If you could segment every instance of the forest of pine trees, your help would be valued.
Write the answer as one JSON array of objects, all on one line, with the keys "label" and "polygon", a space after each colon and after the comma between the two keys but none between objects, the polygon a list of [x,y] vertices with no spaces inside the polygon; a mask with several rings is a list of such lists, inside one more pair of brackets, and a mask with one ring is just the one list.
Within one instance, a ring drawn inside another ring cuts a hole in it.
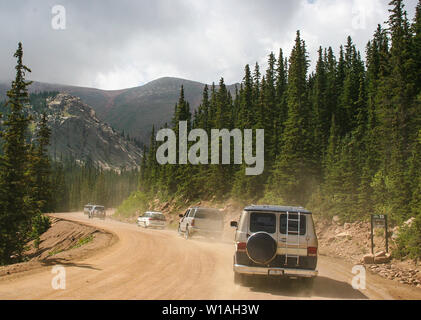
[{"label": "forest of pine trees", "polygon": [[78,162],[74,159],[63,159],[63,160],[52,163],[52,169],[51,180],[54,187],[54,198],[51,203],[53,210],[49,211],[60,212],[81,211],[84,205],[89,203],[102,205],[108,208],[115,208],[134,191],[138,188],[139,178],[139,174],[137,169],[119,172],[111,170],[105,170],[99,167],[90,161],[83,163]]},{"label": "forest of pine trees", "polygon": [[315,72],[309,73],[310,62],[305,42],[298,31],[290,57],[286,57],[281,49],[277,58],[272,52],[269,56],[267,70],[262,75],[259,65],[245,67],[243,80],[232,96],[221,79],[218,86],[204,87],[202,103],[193,114],[181,88],[180,98],[175,107],[173,121],[169,126],[178,134],[178,121],[187,121],[189,129],[202,128],[210,134],[210,129],[265,129],[265,173],[259,176],[246,176],[242,165],[158,165],[155,156],[158,146],[155,140],[156,129],[152,133],[148,156],[143,161],[141,173],[141,191],[155,194],[175,195],[187,200],[236,198],[250,203],[258,201],[275,204],[301,205],[326,215],[337,215],[348,221],[365,218],[374,213],[388,214],[393,224],[399,224],[413,216],[417,217],[415,236],[411,238],[411,246],[421,248],[421,1],[417,4],[415,21],[408,21],[402,0],[392,0],[390,4],[390,16],[385,29],[380,24],[365,49],[365,61],[351,38],[335,53],[333,48],[319,48]]}]

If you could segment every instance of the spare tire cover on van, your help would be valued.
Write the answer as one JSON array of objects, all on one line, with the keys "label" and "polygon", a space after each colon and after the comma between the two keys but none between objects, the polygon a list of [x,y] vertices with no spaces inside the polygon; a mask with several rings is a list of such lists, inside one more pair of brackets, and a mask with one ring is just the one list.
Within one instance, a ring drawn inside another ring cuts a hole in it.
[{"label": "spare tire cover on van", "polygon": [[270,262],[275,258],[277,250],[277,244],[275,240],[267,233],[263,232],[259,232],[254,234],[248,239],[246,248],[247,254],[252,261],[256,263],[262,264],[266,264]]}]

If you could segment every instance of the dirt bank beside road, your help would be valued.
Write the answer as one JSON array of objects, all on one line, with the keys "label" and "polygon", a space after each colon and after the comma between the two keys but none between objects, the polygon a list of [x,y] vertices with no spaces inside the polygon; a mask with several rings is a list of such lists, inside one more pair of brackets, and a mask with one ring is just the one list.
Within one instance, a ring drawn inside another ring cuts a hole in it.
[{"label": "dirt bank beside road", "polygon": [[28,244],[29,249],[25,253],[26,262],[5,266],[0,266],[0,278],[9,277],[16,277],[18,273],[31,271],[33,272],[46,266],[58,264],[64,264],[77,259],[81,259],[97,253],[103,249],[108,247],[117,241],[116,235],[101,229],[86,225],[79,222],[71,221],[51,215],[51,228],[40,237],[40,244],[38,249],[35,249],[32,242]]}]

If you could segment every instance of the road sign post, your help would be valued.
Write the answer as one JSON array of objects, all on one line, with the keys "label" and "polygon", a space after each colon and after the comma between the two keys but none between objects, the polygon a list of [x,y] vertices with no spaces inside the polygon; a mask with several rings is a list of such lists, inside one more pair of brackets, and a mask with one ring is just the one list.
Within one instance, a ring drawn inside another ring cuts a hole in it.
[{"label": "road sign post", "polygon": [[386,253],[389,253],[388,237],[388,226],[387,215],[385,215],[385,234],[386,240],[385,238],[386,244]]},{"label": "road sign post", "polygon": [[380,215],[372,214],[371,217],[371,251],[374,256],[374,229],[377,228],[384,228],[385,232],[385,242],[386,250],[387,254],[389,252],[388,237],[388,226],[387,215]]}]

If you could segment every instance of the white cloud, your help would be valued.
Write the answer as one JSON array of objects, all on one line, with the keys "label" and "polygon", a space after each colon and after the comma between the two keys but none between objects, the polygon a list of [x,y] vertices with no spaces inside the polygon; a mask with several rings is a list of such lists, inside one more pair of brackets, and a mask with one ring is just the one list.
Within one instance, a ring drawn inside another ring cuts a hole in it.
[{"label": "white cloud", "polygon": [[[2,45],[0,51],[0,78],[12,78],[14,61],[12,56],[18,41],[24,42],[25,63],[33,69],[32,78],[41,81],[113,89],[137,86],[163,76],[175,76],[210,83],[224,77],[227,83],[242,81],[244,64],[262,63],[262,72],[266,65],[267,55],[272,51],[277,55],[280,47],[284,48],[284,54],[289,55],[294,42],[296,30],[300,29],[309,51],[313,64],[320,46],[332,46],[337,54],[340,44],[345,43],[347,35],[351,35],[362,54],[378,23],[384,23],[388,15],[387,0],[297,0],[282,1],[274,0],[256,1],[250,0],[210,1],[188,0],[128,1],[93,0],[88,2],[77,0],[63,0],[61,4],[67,9],[66,30],[56,31],[51,29],[51,7],[56,4],[56,0],[38,1],[23,0],[18,3],[10,2],[0,4],[0,38]],[[411,16],[418,0],[407,0],[406,4]],[[364,19],[358,19],[357,12],[365,12]]]}]

